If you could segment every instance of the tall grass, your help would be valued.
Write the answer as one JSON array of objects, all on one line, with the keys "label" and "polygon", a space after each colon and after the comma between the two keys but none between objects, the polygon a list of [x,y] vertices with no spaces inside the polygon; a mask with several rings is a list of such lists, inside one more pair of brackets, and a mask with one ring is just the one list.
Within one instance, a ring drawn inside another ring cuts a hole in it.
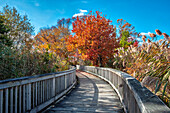
[{"label": "tall grass", "polygon": [[[164,100],[164,102],[168,104],[170,101],[170,50],[169,46],[170,42],[170,38],[166,33],[162,33],[158,30],[155,30],[157,34],[150,33],[150,37],[142,36],[142,44],[137,47],[132,46],[131,44],[126,51],[124,48],[119,48],[118,53],[115,57],[115,61],[113,64],[115,68],[118,68],[130,74],[134,77],[136,78],[152,91],[154,91],[154,89],[158,89],[157,90],[156,94]],[[157,41],[154,39],[158,39],[159,38],[163,38]]]}]

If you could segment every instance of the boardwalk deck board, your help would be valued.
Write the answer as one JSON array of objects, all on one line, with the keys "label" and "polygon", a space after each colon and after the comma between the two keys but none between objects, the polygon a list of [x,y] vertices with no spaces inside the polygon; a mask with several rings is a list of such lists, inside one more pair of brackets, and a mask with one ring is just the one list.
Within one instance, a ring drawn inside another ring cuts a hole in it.
[{"label": "boardwalk deck board", "polygon": [[46,111],[46,113],[84,113],[88,112],[93,113],[93,112],[112,113],[123,113],[123,107],[116,93],[109,84],[95,76],[92,75],[84,72],[78,72],[76,73],[79,79],[79,84],[74,88],[70,94],[66,95],[64,99],[61,101],[55,104]]}]

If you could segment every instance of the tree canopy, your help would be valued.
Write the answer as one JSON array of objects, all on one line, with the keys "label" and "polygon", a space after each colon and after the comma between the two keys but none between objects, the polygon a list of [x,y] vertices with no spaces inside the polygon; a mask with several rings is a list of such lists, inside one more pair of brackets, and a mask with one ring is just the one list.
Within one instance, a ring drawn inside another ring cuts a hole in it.
[{"label": "tree canopy", "polygon": [[5,19],[4,20],[5,25],[7,25],[10,29],[10,30],[7,34],[11,42],[13,42],[13,45],[16,47],[21,47],[19,46],[24,45],[31,40],[31,35],[33,34],[34,28],[31,24],[29,19],[28,19],[27,15],[21,16],[23,15],[20,15],[15,7],[12,8],[7,5],[4,8],[3,6],[3,11],[0,11],[1,17],[2,15]]},{"label": "tree canopy", "polygon": [[9,46],[13,45],[12,44],[12,43],[8,37],[7,34],[8,33],[10,29],[9,30],[8,25],[7,27],[4,23],[5,20],[3,16],[1,14],[0,16],[0,44],[2,44],[1,47],[4,45]]},{"label": "tree canopy", "polygon": [[82,54],[79,56],[84,60],[91,60],[93,63],[93,65],[103,66],[108,60],[108,59],[112,58],[116,48],[119,46],[118,42],[116,38],[116,28],[113,27],[113,25],[111,25],[111,20],[105,18],[105,16],[101,16],[102,13],[96,11],[96,13],[92,13],[83,18],[77,17],[75,21],[72,23],[73,27],[73,28],[72,32],[76,35],[70,35],[68,39],[67,40],[67,46],[69,51],[74,51],[74,52],[78,51],[78,54]]}]

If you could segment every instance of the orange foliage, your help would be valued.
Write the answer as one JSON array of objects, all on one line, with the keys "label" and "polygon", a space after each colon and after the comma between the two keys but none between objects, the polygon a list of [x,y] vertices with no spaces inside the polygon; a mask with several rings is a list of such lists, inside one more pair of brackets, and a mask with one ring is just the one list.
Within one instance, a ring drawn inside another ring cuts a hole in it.
[{"label": "orange foliage", "polygon": [[68,54],[67,56],[67,50],[65,42],[65,38],[69,36],[70,34],[68,28],[64,27],[54,27],[53,25],[53,27],[46,29],[41,29],[41,31],[35,36],[36,42],[34,46],[40,50],[42,52],[48,50],[48,51],[56,54],[60,56],[60,57],[67,58]]},{"label": "orange foliage", "polygon": [[73,37],[71,34],[67,40],[67,47],[69,51],[74,51],[78,50],[79,54],[81,54],[80,58],[81,57],[84,60],[91,60],[93,63],[93,65],[98,65],[103,66],[108,60],[108,59],[112,58],[116,48],[118,47],[118,42],[116,38],[116,28],[113,27],[113,25],[110,25],[111,21],[103,16],[100,15],[102,14],[98,11],[94,14],[91,13],[85,17],[84,18],[78,17],[76,19],[72,24],[73,24],[73,28],[72,32],[76,34]]}]

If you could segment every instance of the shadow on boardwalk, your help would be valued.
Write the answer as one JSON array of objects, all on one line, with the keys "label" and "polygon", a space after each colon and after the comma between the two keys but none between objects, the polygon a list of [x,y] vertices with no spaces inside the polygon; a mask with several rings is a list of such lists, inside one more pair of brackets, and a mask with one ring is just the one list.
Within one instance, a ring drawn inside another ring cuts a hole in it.
[{"label": "shadow on boardwalk", "polygon": [[59,102],[57,103],[52,107],[47,110],[46,113],[85,113],[87,112],[92,113],[96,112],[109,113],[123,113],[123,108],[118,97],[116,93],[109,84],[108,84],[104,81],[90,74],[83,72],[78,71],[76,74],[77,74],[79,81],[78,85],[73,89],[71,93],[65,96],[65,98]]}]

